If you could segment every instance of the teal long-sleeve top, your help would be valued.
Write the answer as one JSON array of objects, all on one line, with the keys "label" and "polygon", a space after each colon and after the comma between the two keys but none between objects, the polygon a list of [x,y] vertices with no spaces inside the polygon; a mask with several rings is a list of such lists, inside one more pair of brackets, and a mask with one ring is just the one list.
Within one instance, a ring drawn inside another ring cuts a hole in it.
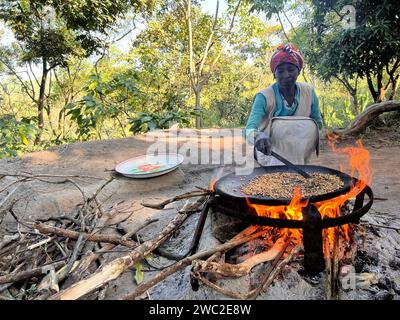
[{"label": "teal long-sleeve top", "polygon": [[[245,137],[248,138],[250,134],[258,131],[258,127],[262,119],[267,113],[266,108],[266,98],[262,93],[258,93],[255,97],[253,104],[252,109],[247,122],[244,133]],[[300,99],[300,91],[298,86],[296,84],[296,89],[294,101],[290,107],[280,92],[278,83],[274,83],[272,86],[274,90],[275,96],[276,106],[275,111],[273,115],[274,117],[283,116],[291,116],[295,115]],[[321,114],[319,108],[319,103],[314,88],[312,90],[312,101],[310,118],[314,119],[317,124],[319,129],[322,129],[323,124]]]}]

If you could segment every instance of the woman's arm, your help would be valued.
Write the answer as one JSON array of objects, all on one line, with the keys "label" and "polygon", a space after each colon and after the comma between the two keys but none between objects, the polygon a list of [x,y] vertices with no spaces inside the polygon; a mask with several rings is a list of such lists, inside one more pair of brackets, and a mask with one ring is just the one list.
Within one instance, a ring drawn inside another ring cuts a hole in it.
[{"label": "woman's arm", "polygon": [[254,144],[254,139],[258,133],[258,127],[261,121],[266,114],[266,99],[264,95],[259,92],[255,97],[249,117],[244,131],[244,135],[249,144]]}]

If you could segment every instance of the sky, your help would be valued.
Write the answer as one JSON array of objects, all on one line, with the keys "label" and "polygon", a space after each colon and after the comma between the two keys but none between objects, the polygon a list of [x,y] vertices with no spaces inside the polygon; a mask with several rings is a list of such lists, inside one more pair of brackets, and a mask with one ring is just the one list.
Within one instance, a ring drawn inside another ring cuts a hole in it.
[{"label": "sky", "polygon": [[[0,22],[0,31],[3,31],[3,34],[0,33],[0,37],[1,45],[9,45],[14,39],[11,31],[6,28],[2,22]],[[137,32],[133,32],[128,36],[124,38],[118,42],[118,48],[123,52],[128,52],[131,46],[131,42],[133,38],[139,31]],[[214,15],[217,1],[215,0],[203,0],[199,3],[201,3],[203,10],[211,15]],[[219,9],[219,14],[222,15],[227,9],[227,5],[226,0],[220,0]],[[288,26],[285,25],[285,29],[288,30]]]},{"label": "sky", "polygon": [[[210,14],[214,14],[215,12],[217,0],[205,0],[201,3],[204,11],[209,13]],[[219,8],[219,12],[221,13],[225,11],[226,11],[227,7],[226,1],[224,0],[220,0]]]}]

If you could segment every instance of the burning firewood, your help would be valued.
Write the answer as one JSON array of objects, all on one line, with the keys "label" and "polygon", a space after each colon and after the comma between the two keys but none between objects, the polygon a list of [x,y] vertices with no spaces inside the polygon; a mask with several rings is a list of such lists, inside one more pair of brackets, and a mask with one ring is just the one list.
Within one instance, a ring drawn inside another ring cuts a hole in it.
[{"label": "burning firewood", "polygon": [[[260,286],[246,293],[236,292],[231,291],[220,287],[202,276],[199,272],[195,272],[194,275],[195,277],[206,285],[223,294],[230,297],[237,299],[245,300],[253,298],[256,298],[259,293],[267,288],[273,281],[276,277],[283,269],[293,258],[300,250],[303,247],[300,245],[296,245],[291,251],[287,257],[278,264],[274,263],[271,267],[267,272],[267,276],[263,280]],[[287,245],[285,245],[284,249],[283,249],[279,258],[283,255],[285,248],[286,250]]]},{"label": "burning firewood", "polygon": [[252,226],[247,229],[240,233],[240,234],[229,241],[214,248],[206,250],[196,253],[191,256],[185,258],[176,263],[160,272],[160,273],[151,279],[142,283],[131,293],[122,298],[125,300],[132,300],[138,297],[144,293],[149,289],[169,276],[180,270],[185,267],[190,265],[194,261],[198,259],[202,259],[208,257],[210,259],[214,259],[222,253],[244,243],[257,238],[263,235],[268,231],[265,230],[257,231],[259,228]]},{"label": "burning firewood", "polygon": [[238,264],[221,263],[210,261],[201,261],[199,260],[193,261],[193,272],[201,272],[216,273],[224,276],[231,277],[240,277],[250,273],[251,269],[258,264],[273,260],[275,259],[278,254],[282,251],[285,244],[285,238],[279,238],[271,249],[262,253],[255,255],[243,262]]}]

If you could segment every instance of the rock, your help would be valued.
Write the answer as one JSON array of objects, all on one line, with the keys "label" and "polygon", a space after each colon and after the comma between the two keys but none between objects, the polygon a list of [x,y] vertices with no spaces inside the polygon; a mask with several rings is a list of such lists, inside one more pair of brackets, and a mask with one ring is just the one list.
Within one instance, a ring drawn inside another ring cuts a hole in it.
[{"label": "rock", "polygon": [[233,217],[220,213],[215,213],[211,210],[211,227],[213,236],[223,243],[231,239],[251,224],[242,221],[237,218]]},{"label": "rock", "polygon": [[400,267],[400,258],[396,257],[395,257],[389,262],[389,266],[394,269],[399,269]]},{"label": "rock", "polygon": [[392,282],[389,278],[385,277],[381,277],[378,282],[377,285],[381,290],[389,290],[393,287],[393,283]]},{"label": "rock", "polygon": [[388,291],[384,290],[379,292],[374,296],[374,300],[392,300],[393,298],[393,294],[389,293]]},{"label": "rock", "polygon": [[198,214],[188,217],[188,218],[179,229],[179,233],[175,236],[172,237],[159,247],[156,251],[161,255],[171,259],[178,260],[187,254],[190,247],[199,216]]}]

